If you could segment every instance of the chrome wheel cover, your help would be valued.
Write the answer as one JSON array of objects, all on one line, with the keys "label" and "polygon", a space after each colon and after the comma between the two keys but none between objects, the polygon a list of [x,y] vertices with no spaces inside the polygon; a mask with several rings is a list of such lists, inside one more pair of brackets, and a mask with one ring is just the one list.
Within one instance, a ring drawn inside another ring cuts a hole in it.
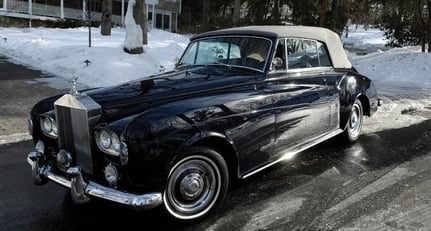
[{"label": "chrome wheel cover", "polygon": [[358,136],[360,134],[362,123],[362,110],[359,104],[355,103],[352,108],[349,121],[349,125],[348,130],[349,128],[349,133],[354,137]]},{"label": "chrome wheel cover", "polygon": [[216,202],[220,194],[221,188],[221,173],[215,162],[209,158],[199,155],[193,155],[182,160],[174,166],[170,173],[164,195],[164,202],[165,206],[170,213],[177,218],[185,220],[192,219],[202,216],[210,210]]}]

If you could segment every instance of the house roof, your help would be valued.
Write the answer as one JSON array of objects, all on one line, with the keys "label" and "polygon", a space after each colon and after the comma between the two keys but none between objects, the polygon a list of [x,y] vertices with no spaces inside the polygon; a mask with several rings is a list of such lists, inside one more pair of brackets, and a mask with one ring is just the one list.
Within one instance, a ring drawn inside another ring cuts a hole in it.
[{"label": "house roof", "polygon": [[258,36],[272,38],[283,38],[287,37],[294,38],[304,38],[316,40],[325,43],[328,49],[333,64],[335,68],[351,68],[352,65],[348,59],[343,47],[341,40],[338,34],[328,29],[320,27],[302,26],[285,26],[282,25],[278,26],[251,26],[231,28],[218,30],[207,32],[193,36],[190,40],[194,40],[206,37],[213,36],[241,35]]}]

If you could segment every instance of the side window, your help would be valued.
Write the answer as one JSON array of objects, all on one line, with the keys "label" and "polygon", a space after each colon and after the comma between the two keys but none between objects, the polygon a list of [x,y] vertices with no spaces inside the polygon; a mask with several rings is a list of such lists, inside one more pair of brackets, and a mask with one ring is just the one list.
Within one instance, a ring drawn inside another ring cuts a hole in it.
[{"label": "side window", "polygon": [[317,57],[317,47],[316,42],[311,40],[295,39],[287,39],[288,57],[288,68],[291,69],[305,68],[318,67],[319,65]]},{"label": "side window", "polygon": [[326,48],[323,43],[314,40],[302,39],[287,39],[288,65],[288,69],[310,68],[317,67],[324,67],[331,66],[330,60]]},{"label": "side window", "polygon": [[317,50],[320,63],[320,66],[323,67],[331,67],[332,65],[330,58],[325,45],[323,43],[319,42],[317,42]]},{"label": "side window", "polygon": [[275,71],[286,71],[286,62],[287,58],[286,51],[286,39],[283,38],[278,40],[277,46],[274,57],[272,61],[272,70]]},{"label": "side window", "polygon": [[198,46],[199,43],[193,43],[186,51],[186,53],[184,55],[185,59],[181,61],[183,62],[181,63],[188,64],[194,64],[196,59],[197,52]]}]

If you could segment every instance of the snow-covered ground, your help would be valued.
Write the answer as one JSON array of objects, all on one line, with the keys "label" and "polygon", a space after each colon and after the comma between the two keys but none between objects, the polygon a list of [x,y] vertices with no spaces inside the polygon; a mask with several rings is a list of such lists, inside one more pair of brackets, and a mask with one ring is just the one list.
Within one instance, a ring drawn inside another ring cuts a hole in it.
[{"label": "snow-covered ground", "polygon": [[[189,36],[175,34],[159,30],[154,30],[148,33],[149,44],[144,47],[145,54],[135,55],[126,54],[123,50],[125,38],[125,29],[119,28],[113,28],[111,36],[101,36],[97,28],[92,28],[92,48],[88,47],[88,28],[66,29],[58,29],[36,28],[27,29],[7,28],[0,27],[0,54],[9,57],[16,61],[45,71],[61,78],[41,79],[39,81],[47,81],[51,86],[64,87],[66,80],[59,84],[59,79],[68,80],[74,77],[78,77],[80,83],[88,87],[107,86],[159,73],[162,65],[166,71],[172,69],[175,63],[175,58],[180,57],[189,40]],[[362,27],[351,27],[348,38],[342,38],[347,53],[354,66],[363,74],[369,77],[374,81],[384,103],[375,117],[366,120],[365,133],[386,129],[404,127],[431,118],[431,53],[421,53],[419,47],[411,47],[390,49],[386,48],[383,34],[380,30],[373,28],[366,30]],[[87,66],[86,60],[91,61]]]},{"label": "snow-covered ground", "polygon": [[419,47],[389,48],[385,47],[386,41],[383,32],[376,28],[370,28],[367,30],[361,27],[350,27],[348,38],[342,37],[343,43],[346,49],[348,56],[352,63],[359,72],[367,76],[373,80],[384,103],[375,117],[368,119],[364,128],[364,132],[370,132],[394,128],[399,128],[420,122],[426,119],[431,119],[431,53],[422,53]]},{"label": "snow-covered ground", "polygon": [[[91,49],[88,42],[89,35],[88,28],[66,29],[58,29],[36,28],[28,29],[6,28],[0,27],[0,53],[19,62],[69,80],[75,77],[79,78],[79,82],[89,87],[108,86],[158,73],[162,65],[166,70],[174,68],[175,58],[180,56],[188,43],[189,37],[159,30],[154,30],[148,33],[149,45],[144,47],[145,54],[135,55],[126,54],[123,50],[125,39],[125,29],[119,28],[113,28],[111,36],[102,36],[99,29],[93,27],[92,32]],[[87,60],[91,61],[88,66],[85,62]]]}]

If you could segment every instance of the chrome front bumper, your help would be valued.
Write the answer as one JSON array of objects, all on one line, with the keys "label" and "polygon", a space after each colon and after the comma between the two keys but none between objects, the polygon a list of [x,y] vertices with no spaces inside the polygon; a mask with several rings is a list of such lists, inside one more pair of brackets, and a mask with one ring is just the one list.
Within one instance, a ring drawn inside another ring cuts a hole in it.
[{"label": "chrome front bumper", "polygon": [[43,155],[36,151],[32,151],[27,158],[27,162],[31,165],[33,178],[35,184],[38,185],[46,183],[48,179],[70,189],[71,191],[72,200],[76,203],[80,204],[88,202],[91,196],[114,202],[138,210],[144,210],[156,207],[162,203],[162,197],[160,193],[135,194],[121,191],[113,188],[107,187],[91,181],[87,182],[84,181],[81,171],[79,167],[69,167],[66,172],[70,177],[71,180],[60,175],[53,173],[52,168],[48,165],[43,164]]}]

